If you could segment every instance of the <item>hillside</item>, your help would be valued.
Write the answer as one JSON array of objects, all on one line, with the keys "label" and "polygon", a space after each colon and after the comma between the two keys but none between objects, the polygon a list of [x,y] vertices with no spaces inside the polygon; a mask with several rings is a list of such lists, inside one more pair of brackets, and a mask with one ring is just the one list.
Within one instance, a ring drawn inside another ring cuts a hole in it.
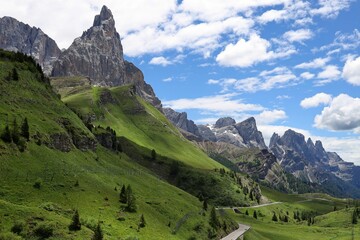
[{"label": "hillside", "polygon": [[[17,232],[26,239],[35,238],[48,234],[52,235],[51,239],[90,239],[98,222],[105,233],[105,239],[113,239],[135,237],[150,239],[186,239],[193,237],[201,239],[208,234],[208,214],[199,214],[202,210],[202,203],[195,197],[161,180],[150,171],[135,162],[124,153],[109,150],[103,147],[97,142],[96,137],[83,123],[81,119],[64,104],[52,90],[47,80],[32,59],[20,54],[1,51],[0,58],[0,79],[1,89],[0,114],[1,118],[0,125],[2,140],[0,140],[0,183],[0,215],[0,236],[7,236],[11,239],[19,239],[9,231],[15,226],[21,229]],[[121,187],[131,184],[136,200],[137,211],[133,213],[124,210],[126,205],[119,203],[119,195]],[[83,227],[79,232],[68,231],[74,209],[78,209]],[[16,141],[15,125],[22,128],[25,117],[29,126],[29,141],[22,134]],[[5,142],[4,133],[7,125],[10,129],[12,140]],[[143,213],[147,224],[144,228],[138,229],[139,220]],[[202,228],[194,228],[201,223]],[[14,126],[14,118],[17,122]]]}]

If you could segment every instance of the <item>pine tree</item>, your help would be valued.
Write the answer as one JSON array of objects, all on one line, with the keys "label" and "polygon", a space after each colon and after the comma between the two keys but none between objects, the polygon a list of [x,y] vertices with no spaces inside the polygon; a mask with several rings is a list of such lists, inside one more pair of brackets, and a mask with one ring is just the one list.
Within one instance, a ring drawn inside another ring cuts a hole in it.
[{"label": "pine tree", "polygon": [[19,76],[17,71],[16,68],[13,68],[12,71],[12,78],[14,81],[18,81],[19,80]]},{"label": "pine tree", "polygon": [[153,149],[152,148],[151,154],[151,158],[152,160],[156,160],[156,155],[157,157],[156,151]]},{"label": "pine tree", "polygon": [[120,192],[120,202],[123,203],[127,203],[127,198],[126,189],[125,185],[123,185]]},{"label": "pine tree", "polygon": [[1,139],[5,142],[10,143],[12,140],[11,133],[8,125],[6,125],[2,134],[1,135]]},{"label": "pine tree", "polygon": [[255,210],[253,213],[253,216],[256,220],[257,218],[257,212]]},{"label": "pine tree", "polygon": [[138,226],[140,227],[138,228],[144,228],[146,226],[146,222],[144,218],[144,217],[143,213],[140,218],[140,221]]},{"label": "pine tree", "polygon": [[92,238],[92,240],[103,240],[103,233],[101,228],[100,223],[98,223],[96,228],[95,229],[94,234]]},{"label": "pine tree", "polygon": [[274,213],[272,219],[272,221],[276,221],[277,223],[278,219],[275,212]]},{"label": "pine tree", "polygon": [[21,129],[21,136],[23,136],[28,142],[30,138],[29,127],[27,118],[25,116],[25,118],[22,124]]},{"label": "pine tree", "polygon": [[20,136],[19,129],[16,119],[16,117],[13,122],[13,127],[11,137],[12,135],[12,139],[15,144],[18,144],[20,139]]},{"label": "pine tree", "polygon": [[247,209],[245,212],[245,215],[249,215],[249,213]]},{"label": "pine tree", "polygon": [[132,191],[132,189],[130,185],[129,184],[126,190],[127,202],[126,210],[130,212],[136,212],[137,209],[136,204],[136,199]]},{"label": "pine tree", "polygon": [[204,199],[203,204],[203,210],[207,211],[208,207],[208,204],[206,199]]},{"label": "pine tree", "polygon": [[219,225],[219,221],[216,213],[215,207],[212,207],[210,215],[209,223],[210,225],[213,229],[217,229]]},{"label": "pine tree", "polygon": [[358,220],[357,217],[358,219],[358,215],[356,210],[354,209],[352,216],[352,224],[357,224]]},{"label": "pine tree", "polygon": [[288,221],[288,216],[286,214],[284,217],[284,222],[288,222],[289,220]]},{"label": "pine tree", "polygon": [[69,226],[69,230],[72,231],[76,231],[81,230],[81,224],[79,216],[78,210],[75,210],[74,215],[73,215],[71,224]]}]

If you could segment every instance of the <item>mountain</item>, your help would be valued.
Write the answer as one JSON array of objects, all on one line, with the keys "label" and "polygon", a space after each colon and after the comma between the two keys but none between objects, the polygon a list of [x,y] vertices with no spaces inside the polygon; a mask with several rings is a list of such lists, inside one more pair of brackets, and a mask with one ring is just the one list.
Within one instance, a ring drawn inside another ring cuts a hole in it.
[{"label": "mountain", "polygon": [[144,81],[143,73],[133,64],[125,60],[123,56],[123,50],[120,37],[115,27],[115,22],[111,10],[103,6],[99,15],[95,16],[93,26],[87,30],[83,32],[82,36],[75,39],[69,48],[62,53],[54,64],[52,76],[56,77],[69,76],[84,76],[89,78],[92,85],[112,87],[130,84],[134,85],[134,92],[148,101],[156,107],[161,107],[161,102],[156,96],[151,86]]},{"label": "mountain", "polygon": [[315,145],[310,137],[306,142],[304,135],[288,129],[281,138],[278,134],[274,133],[270,140],[269,148],[273,154],[274,154],[285,171],[306,182],[319,184],[327,187],[330,193],[333,189],[339,195],[340,193],[349,196],[355,192],[357,192],[356,196],[359,196],[359,184],[360,168],[351,163],[348,163],[343,160],[335,153],[328,152],[324,149],[321,141],[316,141]]},{"label": "mountain", "polygon": [[179,113],[170,108],[163,108],[162,110],[165,116],[177,127],[182,130],[183,135],[187,138],[193,140],[201,140],[201,136],[198,127],[192,120],[188,120],[186,112]]},{"label": "mountain", "polygon": [[39,28],[31,27],[27,24],[22,23],[11,17],[2,17],[0,20],[0,48],[11,51],[17,52],[21,52],[31,56],[42,66],[44,73],[50,74],[52,70],[52,65],[55,60],[60,56],[61,52],[56,43],[56,42],[47,35]]},{"label": "mountain", "polygon": [[246,148],[254,148],[267,149],[261,132],[257,130],[256,122],[255,118],[251,117],[239,123],[236,123],[235,120],[229,117],[218,119],[214,125],[207,125],[209,126],[200,125],[198,126],[201,136],[206,140],[216,142],[223,142],[232,144],[239,147]]}]

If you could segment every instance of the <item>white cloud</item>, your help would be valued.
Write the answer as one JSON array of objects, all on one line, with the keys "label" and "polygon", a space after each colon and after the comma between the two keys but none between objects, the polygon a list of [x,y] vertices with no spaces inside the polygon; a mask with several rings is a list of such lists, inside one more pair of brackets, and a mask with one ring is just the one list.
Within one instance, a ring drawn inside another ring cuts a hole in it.
[{"label": "white cloud", "polygon": [[222,52],[220,52],[216,58],[216,60],[220,65],[230,67],[249,67],[254,65],[260,62],[267,61],[274,59],[290,56],[297,51],[291,48],[284,51],[271,51],[271,43],[265,39],[256,34],[251,34],[250,39],[246,40],[242,38],[235,44],[229,43]]},{"label": "white cloud", "polygon": [[323,104],[325,105],[329,104],[332,100],[332,96],[328,94],[324,93],[319,93],[309,98],[306,98],[301,101],[300,105],[304,108],[309,108],[316,107]]},{"label": "white cloud", "polygon": [[351,58],[349,58],[346,62],[343,69],[342,76],[345,80],[351,84],[356,86],[360,86],[360,57],[359,57],[355,59]]},{"label": "white cloud", "polygon": [[305,40],[311,39],[314,35],[312,31],[309,29],[300,29],[295,31],[293,30],[289,31],[285,33],[284,32],[283,38],[291,42],[302,42]]},{"label": "white cloud", "polygon": [[288,95],[280,95],[275,98],[279,100],[291,99],[292,98]]},{"label": "white cloud", "polygon": [[319,15],[325,18],[333,18],[337,17],[340,11],[346,9],[350,6],[350,2],[353,0],[319,0],[319,3],[320,7],[316,9],[312,9],[311,12],[311,14],[315,15]]},{"label": "white cloud", "polygon": [[336,80],[340,78],[341,73],[338,68],[337,66],[333,65],[329,65],[325,67],[324,70],[318,73],[317,78],[321,79],[323,80],[318,81],[319,86],[320,85]]},{"label": "white cloud", "polygon": [[357,28],[351,33],[343,33],[339,31],[335,33],[335,38],[331,44],[325,45],[321,47],[319,48],[321,49],[315,49],[312,51],[326,51],[330,50],[327,54],[331,54],[339,52],[342,50],[351,50],[360,47],[360,32]]},{"label": "white cloud", "polygon": [[330,60],[330,58],[328,57],[326,58],[317,58],[309,62],[306,62],[296,65],[295,68],[302,69],[317,68],[321,68],[325,66]]},{"label": "white cloud", "polygon": [[161,56],[162,57],[156,57],[152,58],[149,62],[149,64],[156,65],[166,66],[171,64],[173,63],[166,58]]},{"label": "white cloud", "polygon": [[314,122],[314,126],[321,129],[326,129],[336,131],[352,131],[360,134],[360,98],[354,98],[346,94],[340,94],[332,100],[329,106],[325,107],[319,115],[316,115]]},{"label": "white cloud", "polygon": [[243,79],[226,78],[215,80],[211,79],[207,82],[210,84],[216,84],[222,87],[222,92],[224,92],[236,90],[242,92],[255,92],[263,90],[270,90],[276,88],[282,88],[299,84],[298,78],[286,67],[278,67],[268,71],[263,71],[256,77],[251,77]]},{"label": "white cloud", "polygon": [[265,110],[261,105],[244,103],[242,99],[233,99],[235,95],[233,94],[223,94],[225,95],[209,96],[191,99],[187,99],[167,100],[161,101],[165,107],[169,107],[175,110],[186,110],[195,109],[205,111],[227,114],[232,113],[251,112],[255,112]]},{"label": "white cloud", "polygon": [[257,115],[253,116],[256,118],[257,123],[262,125],[265,124],[269,124],[274,123],[280,120],[283,120],[287,118],[286,112],[282,110],[278,110],[274,109],[276,110],[266,110]]},{"label": "white cloud", "polygon": [[164,82],[170,82],[174,79],[171,77],[169,77],[162,80]]},{"label": "white cloud", "polygon": [[301,77],[304,79],[309,80],[313,78],[314,78],[315,75],[309,72],[304,72],[300,74],[300,78]]}]

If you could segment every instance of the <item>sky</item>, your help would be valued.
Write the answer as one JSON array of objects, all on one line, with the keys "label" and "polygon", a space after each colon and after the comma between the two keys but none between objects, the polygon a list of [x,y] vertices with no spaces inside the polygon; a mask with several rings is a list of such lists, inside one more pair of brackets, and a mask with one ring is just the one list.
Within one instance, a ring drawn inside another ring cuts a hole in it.
[{"label": "sky", "polygon": [[170,107],[177,111],[188,113],[188,118],[199,124],[212,124],[220,117],[229,116],[239,122],[251,116],[255,117],[258,126],[267,143],[274,132],[281,135],[290,128],[312,138],[313,142],[320,139],[327,151],[336,151],[344,160],[360,164],[360,0],[177,0],[29,0],[2,1],[0,11],[0,16],[11,16],[29,25],[38,27],[57,42],[60,48],[68,48],[73,40],[91,26],[95,15],[99,13],[102,5],[109,6],[114,16],[117,30],[121,36],[125,58],[139,67],[144,73],[146,81],[151,84],[165,107]]}]

